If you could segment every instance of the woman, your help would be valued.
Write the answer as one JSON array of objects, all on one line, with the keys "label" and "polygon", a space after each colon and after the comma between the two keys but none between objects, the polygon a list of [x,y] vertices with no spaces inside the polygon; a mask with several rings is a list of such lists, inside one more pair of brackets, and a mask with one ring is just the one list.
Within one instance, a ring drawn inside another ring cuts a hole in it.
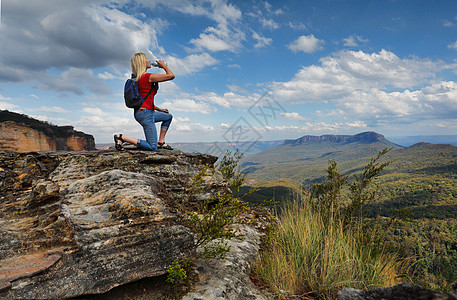
[{"label": "woman", "polygon": [[[132,72],[137,82],[140,95],[143,99],[147,96],[141,108],[134,110],[134,117],[142,126],[144,130],[146,141],[139,139],[129,137],[118,134],[114,135],[115,146],[117,150],[124,150],[122,143],[127,142],[136,145],[138,149],[154,151],[158,149],[163,149],[172,150],[174,149],[165,143],[165,137],[172,120],[172,116],[167,109],[163,109],[155,106],[154,99],[157,89],[152,89],[155,83],[173,80],[175,77],[173,73],[162,60],[157,60],[158,67],[164,70],[165,74],[146,73],[147,69],[151,67],[151,62],[144,53],[135,53],[131,59]],[[162,122],[160,132],[159,138],[157,141],[157,130],[155,124],[157,122]]]}]

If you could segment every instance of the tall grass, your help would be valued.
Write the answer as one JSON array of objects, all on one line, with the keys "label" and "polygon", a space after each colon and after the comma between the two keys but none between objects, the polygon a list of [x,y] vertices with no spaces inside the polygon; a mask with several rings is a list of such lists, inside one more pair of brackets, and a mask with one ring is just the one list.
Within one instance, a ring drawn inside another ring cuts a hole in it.
[{"label": "tall grass", "polygon": [[345,287],[363,289],[381,286],[389,286],[396,283],[397,266],[396,257],[385,253],[377,244],[365,244],[362,230],[355,228],[345,228],[339,219],[325,220],[323,216],[311,209],[309,202],[305,199],[296,201],[288,205],[283,212],[274,231],[270,234],[266,249],[261,253],[254,270],[258,278],[269,286],[273,294],[280,298],[296,295],[309,295],[314,298],[325,299],[335,299],[338,291]]}]

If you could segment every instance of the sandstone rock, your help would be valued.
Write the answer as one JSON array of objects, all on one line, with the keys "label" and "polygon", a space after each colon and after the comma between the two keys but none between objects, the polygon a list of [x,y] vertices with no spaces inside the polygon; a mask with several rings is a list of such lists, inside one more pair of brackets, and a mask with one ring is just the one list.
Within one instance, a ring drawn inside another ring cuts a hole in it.
[{"label": "sandstone rock", "polygon": [[262,300],[267,299],[254,285],[249,278],[251,266],[254,262],[259,249],[260,241],[260,233],[255,229],[246,225],[237,225],[237,229],[240,239],[232,238],[229,242],[230,250],[225,259],[212,261],[200,260],[196,261],[196,269],[200,276],[200,280],[195,287],[193,291],[184,296],[182,300],[214,300],[223,299],[238,300],[251,299]]},{"label": "sandstone rock", "polygon": [[441,294],[435,291],[429,290],[417,285],[407,283],[403,283],[390,287],[382,288],[378,288],[366,291],[359,290],[350,288],[346,288],[338,292],[337,299],[340,300],[385,300],[389,299],[398,300],[455,300],[455,296]]},{"label": "sandstone rock", "polygon": [[28,152],[32,151],[61,150],[77,151],[90,150],[95,150],[95,142],[93,136],[77,131],[71,126],[57,126],[31,118],[27,116],[7,111],[0,111],[0,151]]},{"label": "sandstone rock", "polygon": [[[165,274],[169,266],[175,259],[188,257],[195,252],[193,234],[186,228],[178,224],[171,203],[184,197],[192,178],[204,164],[213,165],[217,158],[209,155],[183,153],[179,151],[148,152],[138,151],[85,151],[81,152],[56,152],[0,153],[0,299],[53,299],[71,297],[87,294],[103,293],[116,286],[147,277]],[[203,193],[228,190],[226,184],[208,175]]]}]

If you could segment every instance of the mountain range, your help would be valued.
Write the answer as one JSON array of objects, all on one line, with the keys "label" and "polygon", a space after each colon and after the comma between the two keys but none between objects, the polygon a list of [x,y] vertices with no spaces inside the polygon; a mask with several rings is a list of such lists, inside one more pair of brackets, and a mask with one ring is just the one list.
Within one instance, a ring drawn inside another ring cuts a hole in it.
[{"label": "mountain range", "polygon": [[325,168],[320,167],[326,165],[329,160],[334,160],[340,163],[345,163],[353,161],[358,161],[365,158],[367,160],[384,149],[401,149],[403,147],[387,140],[383,135],[373,132],[365,132],[354,135],[338,135],[306,136],[293,140],[287,140],[283,143],[256,154],[246,156],[241,162],[241,167],[244,173],[248,173],[254,177],[265,180],[276,180],[282,178],[292,179],[298,181],[311,180],[325,176]]},{"label": "mountain range", "polygon": [[455,218],[457,214],[457,146],[445,144],[418,143],[408,147],[403,147],[389,141],[383,136],[374,132],[365,132],[351,136],[345,135],[306,136],[293,140],[287,140],[283,143],[259,153],[250,155],[244,158],[241,163],[242,171],[248,175],[244,192],[255,186],[258,190],[245,198],[250,202],[258,202],[271,199],[282,202],[292,198],[294,193],[301,187],[309,188],[314,183],[322,182],[327,175],[328,160],[334,160],[337,164],[338,170],[340,174],[350,175],[358,173],[367,163],[383,149],[391,149],[381,158],[380,162],[391,162],[380,175],[378,180],[380,201],[370,209],[373,215],[392,216],[397,209],[408,208],[413,216],[439,219],[448,218]]},{"label": "mountain range", "polygon": [[[188,153],[196,152],[209,154],[217,156],[220,156],[228,150],[233,152],[237,149],[239,149],[247,155],[258,153],[266,150],[270,148],[281,144],[287,141],[295,141],[293,140],[273,140],[271,141],[260,141],[245,143],[247,142],[171,142],[172,146],[185,152],[190,152]],[[386,137],[387,140],[398,145],[406,147],[420,142],[424,142],[437,144],[440,143],[449,144],[457,146],[457,135],[421,135],[419,136],[400,136]],[[113,143],[100,144],[99,142],[96,146],[97,149],[106,149],[113,146]],[[344,137],[344,135],[326,135],[324,136]]]}]

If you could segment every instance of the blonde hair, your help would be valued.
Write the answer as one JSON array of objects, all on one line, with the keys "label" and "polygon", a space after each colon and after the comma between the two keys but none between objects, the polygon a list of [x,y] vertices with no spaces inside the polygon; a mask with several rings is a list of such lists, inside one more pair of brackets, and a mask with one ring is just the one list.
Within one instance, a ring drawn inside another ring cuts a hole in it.
[{"label": "blonde hair", "polygon": [[146,73],[147,68],[146,66],[148,58],[147,57],[145,53],[139,52],[140,53],[136,53],[132,56],[131,61],[132,73],[136,76],[135,80],[137,81],[140,79],[142,75]]}]

